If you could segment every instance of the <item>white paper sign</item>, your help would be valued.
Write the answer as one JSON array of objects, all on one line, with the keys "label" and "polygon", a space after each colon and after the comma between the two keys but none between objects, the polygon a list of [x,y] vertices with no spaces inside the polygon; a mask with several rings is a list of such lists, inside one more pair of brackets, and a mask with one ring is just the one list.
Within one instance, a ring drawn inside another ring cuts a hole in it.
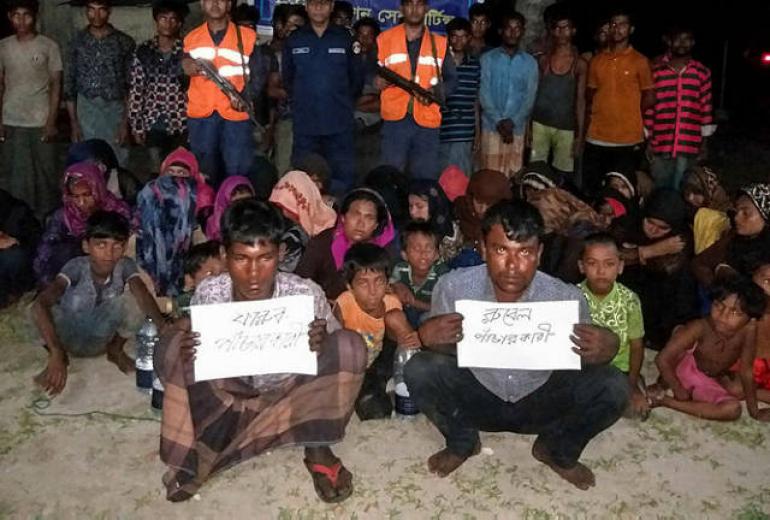
[{"label": "white paper sign", "polygon": [[194,306],[190,308],[192,329],[200,334],[200,345],[196,350],[194,365],[195,380],[199,381],[223,378],[282,373],[317,375],[317,356],[309,348],[308,328],[314,317],[313,297],[309,295],[296,295],[256,301]]},{"label": "white paper sign", "polygon": [[574,346],[570,338],[574,326],[579,320],[578,301],[533,302],[529,303],[503,303],[460,300],[455,303],[455,311],[463,315],[463,338],[457,345],[458,367],[546,370],[567,369],[581,369],[580,357],[570,349]]}]

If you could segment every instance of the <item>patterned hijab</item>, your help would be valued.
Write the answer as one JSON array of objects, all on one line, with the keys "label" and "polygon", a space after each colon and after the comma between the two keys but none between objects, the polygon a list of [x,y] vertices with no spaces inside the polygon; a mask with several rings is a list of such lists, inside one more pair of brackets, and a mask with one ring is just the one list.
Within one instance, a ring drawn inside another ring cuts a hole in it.
[{"label": "patterned hijab", "polygon": [[272,190],[269,201],[292,214],[308,235],[312,237],[335,225],[337,216],[335,211],[325,203],[317,186],[306,173],[299,171],[290,171],[283,176]]},{"label": "patterned hijab", "polygon": [[704,203],[704,207],[725,212],[731,207],[731,202],[727,193],[721,185],[717,176],[709,167],[695,166],[686,172],[682,183],[681,190],[684,193],[690,192],[703,195],[705,199]]},{"label": "patterned hijab", "polygon": [[139,218],[140,230],[137,239],[137,262],[154,280],[157,296],[177,296],[182,288],[184,258],[190,247],[195,226],[196,184],[193,178],[170,176],[162,176],[147,183],[137,196],[137,213]]},{"label": "patterned hijab", "polygon": [[740,193],[749,197],[760,213],[767,224],[770,224],[770,183],[756,183],[747,186],[741,189]]},{"label": "patterned hijab", "polygon": [[197,197],[196,202],[196,213],[200,213],[201,211],[214,205],[214,191],[212,187],[208,185],[199,168],[199,164],[195,156],[190,151],[183,147],[178,147],[165,158],[161,165],[160,175],[165,177],[167,168],[173,165],[180,165],[185,167],[190,172],[189,177],[195,180]]},{"label": "patterned hijab", "polygon": [[434,230],[438,233],[441,238],[454,235],[452,208],[441,186],[436,181],[425,179],[418,179],[413,181],[410,185],[408,194],[417,196],[428,201],[429,221]]},{"label": "patterned hijab", "polygon": [[221,185],[215,199],[213,214],[208,218],[206,229],[206,235],[209,240],[221,240],[220,226],[222,217],[229,206],[234,192],[240,188],[245,187],[249,189],[253,195],[254,191],[252,184],[246,177],[240,176],[232,176],[225,179]]},{"label": "patterned hijab", "polygon": [[107,189],[103,171],[93,162],[78,162],[68,167],[64,174],[62,184],[64,221],[71,234],[76,237],[81,237],[85,234],[86,222],[89,216],[81,212],[70,195],[70,186],[76,182],[85,182],[89,187],[96,204],[96,209],[116,212],[130,220],[130,210],[127,204],[119,199]]}]

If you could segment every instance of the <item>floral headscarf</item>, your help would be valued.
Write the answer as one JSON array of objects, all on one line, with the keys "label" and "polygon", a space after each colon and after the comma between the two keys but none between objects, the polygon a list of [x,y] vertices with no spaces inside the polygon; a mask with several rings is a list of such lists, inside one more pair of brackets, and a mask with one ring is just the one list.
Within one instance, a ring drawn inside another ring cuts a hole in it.
[{"label": "floral headscarf", "polygon": [[190,171],[190,177],[196,182],[196,192],[197,196],[196,203],[196,213],[200,213],[201,211],[214,205],[214,191],[212,187],[208,185],[199,168],[199,164],[193,153],[183,147],[178,147],[165,158],[161,165],[161,176],[165,175],[166,170],[172,165],[177,164],[184,166]]},{"label": "floral headscarf", "polygon": [[334,226],[337,218],[336,212],[324,202],[321,194],[316,184],[306,173],[299,171],[290,171],[283,176],[272,190],[269,201],[295,215],[305,232],[311,237],[315,236],[325,230]]},{"label": "floral headscarf", "polygon": [[73,236],[81,237],[85,234],[86,224],[89,215],[83,214],[72,199],[69,190],[72,184],[79,181],[84,182],[89,186],[91,194],[95,201],[97,209],[119,213],[127,219],[130,219],[130,210],[127,204],[119,199],[107,189],[103,171],[93,162],[80,162],[71,165],[65,171],[62,182],[63,204],[63,216],[65,224]]}]

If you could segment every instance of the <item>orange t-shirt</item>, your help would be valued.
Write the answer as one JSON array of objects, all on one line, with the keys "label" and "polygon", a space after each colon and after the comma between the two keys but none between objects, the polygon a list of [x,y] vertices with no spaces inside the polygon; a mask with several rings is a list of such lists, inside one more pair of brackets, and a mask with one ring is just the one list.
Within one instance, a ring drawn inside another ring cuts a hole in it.
[{"label": "orange t-shirt", "polygon": [[654,88],[650,62],[644,55],[629,47],[617,53],[606,51],[595,56],[590,62],[587,87],[596,90],[592,104],[590,125],[588,129],[587,138],[591,141],[621,145],[634,145],[644,140],[641,106],[642,91]]},{"label": "orange t-shirt", "polygon": [[[368,361],[369,367],[381,350],[385,333],[384,317],[376,318],[368,314],[358,305],[352,292],[348,289],[337,298],[336,304],[340,311],[343,328],[354,331],[361,335],[367,347]],[[386,294],[384,298],[385,312],[395,309],[402,309],[402,305],[399,299],[391,294]]]}]

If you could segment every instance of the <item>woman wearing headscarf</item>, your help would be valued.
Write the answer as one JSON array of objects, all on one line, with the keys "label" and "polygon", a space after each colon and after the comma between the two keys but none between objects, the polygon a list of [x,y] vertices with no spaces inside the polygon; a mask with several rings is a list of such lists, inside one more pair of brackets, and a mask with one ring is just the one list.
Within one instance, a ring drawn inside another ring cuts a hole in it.
[{"label": "woman wearing headscarf", "polygon": [[687,203],[691,218],[694,238],[695,254],[700,253],[715,243],[730,227],[730,222],[727,213],[731,208],[732,204],[726,192],[721,185],[715,173],[707,167],[695,166],[685,172],[681,188],[682,194]]},{"label": "woman wearing headscarf", "polygon": [[458,254],[463,244],[462,234],[453,214],[452,207],[440,184],[434,180],[424,179],[418,179],[412,181],[409,187],[408,198],[409,216],[411,220],[428,222],[439,237],[439,257],[442,262],[447,263]]},{"label": "woman wearing headscarf", "polygon": [[309,240],[294,273],[302,277],[311,279],[321,286],[329,300],[333,300],[346,290],[346,282],[340,271],[343,265],[345,254],[355,243],[372,243],[386,248],[395,238],[395,229],[387,205],[378,192],[368,188],[357,188],[348,193],[343,200],[336,226],[325,230]]},{"label": "woman wearing headscarf", "polygon": [[707,288],[712,284],[716,276],[735,271],[742,274],[750,275],[750,267],[756,258],[770,255],[770,183],[757,183],[743,187],[735,200],[734,228],[710,247],[698,255],[693,262],[693,270],[701,286]]},{"label": "woman wearing headscarf", "polygon": [[195,228],[196,194],[197,185],[192,177],[167,175],[148,182],[138,195],[137,213],[139,222],[136,250],[138,264],[153,280],[156,296],[165,297],[175,297],[182,291],[184,259],[191,245],[193,232]]},{"label": "woman wearing headscarf", "polygon": [[97,210],[114,211],[130,220],[130,210],[127,204],[118,198],[107,189],[102,169],[93,162],[81,162],[69,166],[64,174],[62,184],[63,206],[54,212],[46,224],[34,263],[34,269],[38,283],[46,284],[53,280],[67,261],[83,254],[81,242],[84,235],[88,217]]},{"label": "woman wearing headscarf", "polygon": [[14,197],[5,190],[0,189],[0,309],[7,305],[16,297],[31,289],[34,285],[34,275],[32,269],[32,262],[35,249],[41,232],[40,225],[29,206],[24,202]]},{"label": "woman wearing headscarf", "polygon": [[220,226],[222,217],[229,206],[236,201],[245,198],[249,198],[254,196],[254,190],[250,182],[246,177],[240,176],[230,176],[223,181],[217,193],[214,203],[213,212],[209,217],[206,226],[206,237],[210,240],[221,240]]},{"label": "woman wearing headscarf", "polygon": [[178,147],[165,158],[161,165],[160,176],[166,176],[187,177],[192,179],[196,187],[196,200],[195,213],[201,223],[205,223],[213,210],[215,197],[215,193],[212,187],[208,185],[199,168],[199,164],[193,153],[183,147]]},{"label": "woman wearing headscarf", "polygon": [[141,187],[141,182],[127,169],[120,167],[114,151],[108,143],[101,139],[89,139],[72,144],[69,149],[66,160],[66,167],[81,162],[91,162],[98,165],[102,170],[108,190],[117,197],[125,201],[133,207],[136,201],[137,194]]},{"label": "woman wearing headscarf", "polygon": [[484,214],[488,208],[503,200],[508,200],[513,198],[509,179],[503,173],[493,170],[479,170],[472,175],[465,195],[457,198],[454,205],[455,213],[462,235],[464,243],[462,251],[458,255],[450,264],[450,268],[475,266],[483,263],[479,249],[482,238],[481,222]]},{"label": "woman wearing headscarf", "polygon": [[299,171],[290,171],[283,176],[272,190],[269,200],[281,210],[285,218],[290,221],[290,225],[283,235],[281,241],[281,259],[279,265],[280,270],[286,272],[294,272],[309,240],[324,231],[334,227],[337,219],[336,212],[324,202],[323,197],[316,183],[306,173]]},{"label": "woman wearing headscarf", "polygon": [[649,196],[643,211],[643,217],[635,232],[626,237],[620,249],[625,265],[620,281],[637,293],[641,301],[644,320],[645,338],[651,348],[661,349],[669,337],[674,327],[698,316],[699,308],[697,285],[688,266],[692,257],[692,236],[687,224],[687,208],[679,192],[671,189],[657,189]]}]

